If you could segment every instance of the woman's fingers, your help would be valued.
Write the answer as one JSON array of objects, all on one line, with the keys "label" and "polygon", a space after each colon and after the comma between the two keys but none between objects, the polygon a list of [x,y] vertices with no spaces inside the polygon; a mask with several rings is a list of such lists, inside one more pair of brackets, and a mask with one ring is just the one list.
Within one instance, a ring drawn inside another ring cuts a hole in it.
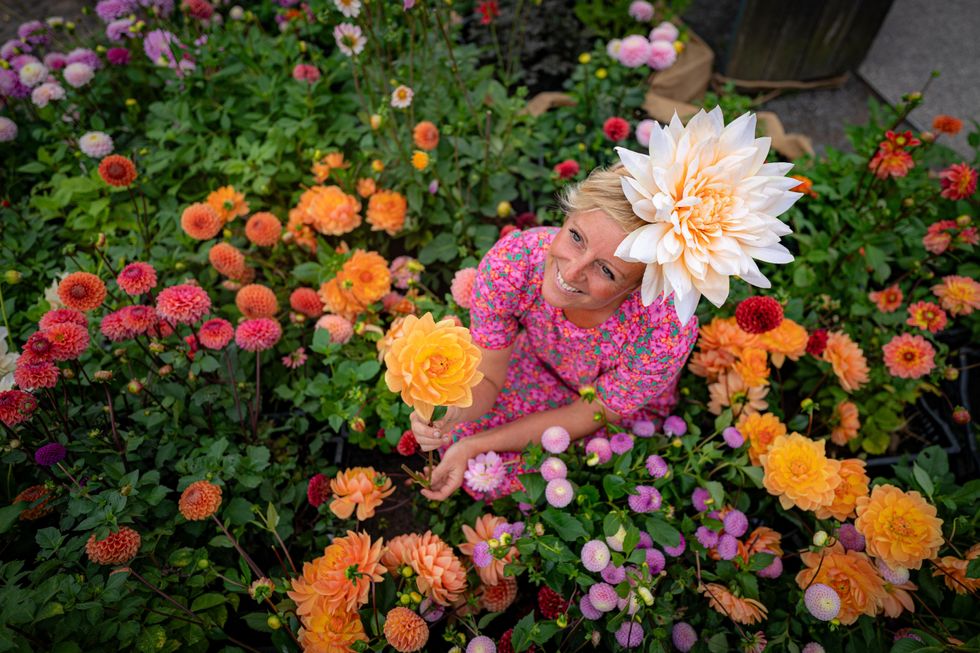
[{"label": "woman's fingers", "polygon": [[438,448],[451,442],[449,435],[441,428],[441,424],[434,426],[430,426],[417,412],[413,412],[410,417],[412,430],[420,446],[423,451],[430,451]]}]

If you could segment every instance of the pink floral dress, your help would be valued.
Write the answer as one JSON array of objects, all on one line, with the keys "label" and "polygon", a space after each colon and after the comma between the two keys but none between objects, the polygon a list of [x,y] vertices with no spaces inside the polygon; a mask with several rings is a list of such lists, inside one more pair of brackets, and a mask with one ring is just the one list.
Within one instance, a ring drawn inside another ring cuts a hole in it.
[{"label": "pink floral dress", "polygon": [[[513,233],[497,242],[481,261],[473,287],[470,328],[475,343],[493,351],[514,345],[504,385],[491,411],[476,421],[460,424],[452,430],[453,442],[538,411],[558,408],[576,401],[580,387],[592,384],[603,404],[624,417],[620,425],[628,427],[638,420],[652,420],[658,427],[678,401],[677,384],[678,376],[697,340],[697,317],[682,326],[670,301],[659,300],[644,308],[639,289],[627,297],[616,312],[601,325],[591,328],[578,327],[542,298],[541,290],[547,250],[558,231],[557,227],[542,227]],[[463,488],[477,500],[491,500],[521,488],[517,475],[524,472],[518,452],[497,452],[508,463],[506,480],[491,493],[476,492],[465,483]],[[603,429],[595,435],[606,437]]]}]

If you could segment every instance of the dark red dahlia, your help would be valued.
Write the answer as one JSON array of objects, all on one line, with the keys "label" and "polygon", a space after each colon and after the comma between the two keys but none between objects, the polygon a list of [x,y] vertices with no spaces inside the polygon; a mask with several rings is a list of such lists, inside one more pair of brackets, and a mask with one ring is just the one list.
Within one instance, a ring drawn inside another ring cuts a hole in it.
[{"label": "dark red dahlia", "polygon": [[735,315],[737,324],[745,332],[753,334],[762,334],[777,328],[783,320],[783,310],[778,301],[771,297],[763,296],[753,296],[742,301],[736,309]]},{"label": "dark red dahlia", "polygon": [[538,595],[538,607],[540,612],[545,619],[555,619],[567,610],[569,603],[553,590],[546,586],[542,586],[539,590]]},{"label": "dark red dahlia", "polygon": [[806,352],[815,357],[820,357],[824,351],[827,345],[828,335],[826,329],[817,329],[810,334],[806,347]]},{"label": "dark red dahlia", "polygon": [[329,497],[331,493],[329,485],[329,480],[323,473],[317,473],[310,479],[307,490],[308,499],[311,505],[316,508],[323,504]]},{"label": "dark red dahlia", "polygon": [[397,445],[397,451],[404,456],[411,456],[418,450],[419,446],[412,430],[406,430],[401,437]]},{"label": "dark red dahlia", "polygon": [[32,334],[28,339],[24,347],[24,352],[37,359],[48,360],[52,357],[52,344],[45,334],[39,331]]},{"label": "dark red dahlia", "polygon": [[[512,643],[513,627],[502,634],[497,644],[497,653],[515,653]],[[526,653],[535,653],[535,648],[532,644],[526,651]]]},{"label": "dark red dahlia", "polygon": [[538,224],[538,219],[536,213],[530,211],[526,211],[517,215],[514,219],[514,224],[520,229],[525,229],[539,225]]}]

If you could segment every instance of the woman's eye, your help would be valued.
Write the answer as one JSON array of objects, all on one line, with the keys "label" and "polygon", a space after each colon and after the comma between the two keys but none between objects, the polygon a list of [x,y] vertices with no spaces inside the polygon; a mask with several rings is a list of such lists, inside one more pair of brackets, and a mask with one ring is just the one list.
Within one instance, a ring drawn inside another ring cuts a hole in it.
[{"label": "woman's eye", "polygon": [[603,273],[604,274],[611,280],[615,280],[614,274],[612,272],[608,267],[602,265],[601,269]]},{"label": "woman's eye", "polygon": [[569,232],[572,238],[576,243],[581,242],[581,238],[579,234],[574,230],[570,230]]}]

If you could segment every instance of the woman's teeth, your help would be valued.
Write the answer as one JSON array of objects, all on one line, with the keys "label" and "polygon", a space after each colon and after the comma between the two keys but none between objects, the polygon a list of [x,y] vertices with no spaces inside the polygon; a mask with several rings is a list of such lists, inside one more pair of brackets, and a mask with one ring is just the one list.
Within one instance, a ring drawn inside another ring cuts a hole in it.
[{"label": "woman's teeth", "polygon": [[556,277],[559,287],[567,292],[574,293],[580,293],[583,292],[571,286],[565,282],[562,276],[556,265]]}]

